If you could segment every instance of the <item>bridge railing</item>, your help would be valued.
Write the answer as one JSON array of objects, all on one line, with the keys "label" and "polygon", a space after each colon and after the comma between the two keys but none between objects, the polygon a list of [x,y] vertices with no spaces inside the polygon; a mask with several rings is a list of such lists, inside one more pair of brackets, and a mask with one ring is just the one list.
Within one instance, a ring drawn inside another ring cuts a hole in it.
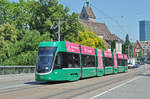
[{"label": "bridge railing", "polygon": [[27,73],[34,73],[35,71],[35,66],[0,66],[0,75],[13,74]]}]

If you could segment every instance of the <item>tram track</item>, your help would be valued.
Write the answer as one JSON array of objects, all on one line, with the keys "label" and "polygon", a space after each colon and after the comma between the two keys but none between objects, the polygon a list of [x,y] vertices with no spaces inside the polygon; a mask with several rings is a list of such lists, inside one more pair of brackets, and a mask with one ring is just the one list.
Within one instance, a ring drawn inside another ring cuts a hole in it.
[{"label": "tram track", "polygon": [[[145,70],[140,71],[132,72],[131,72],[125,75],[124,74],[122,78],[122,76],[116,77],[113,78],[108,80],[102,81],[97,82],[92,84],[86,85],[78,88],[72,89],[57,93],[40,98],[42,99],[57,98],[57,96],[61,96],[61,95],[65,96],[66,95],[65,99],[70,99],[77,96],[90,92],[98,89],[103,88],[114,83],[116,83],[129,79],[131,79],[139,75],[140,74],[145,72]],[[67,96],[71,93],[75,93],[73,95]]]},{"label": "tram track", "polygon": [[27,85],[23,85],[21,86],[12,87],[8,88],[4,88],[0,90],[0,94],[2,94],[6,93],[4,94],[9,93],[15,91],[25,90],[30,89],[43,87],[45,86],[36,86],[38,85],[31,86]]},{"label": "tram track", "polygon": [[[44,86],[49,84],[49,82],[42,82],[32,81],[30,82],[25,82],[23,86],[14,87],[8,88],[6,88],[0,89],[0,95],[3,94],[5,94],[16,91],[20,91],[25,90],[39,88],[45,88],[49,86]],[[52,85],[55,84],[53,85],[58,84],[62,82],[51,82],[50,85]],[[30,87],[30,85],[31,85],[31,86]]]},{"label": "tram track", "polygon": [[[44,99],[61,99],[70,99],[80,95],[85,94],[92,91],[106,87],[114,83],[120,82],[125,80],[130,79],[139,75],[140,74],[144,73],[146,70],[142,68],[141,69],[137,69],[131,70],[127,73],[124,73],[111,75],[100,77],[92,77],[94,78],[85,79],[74,82],[60,83],[62,82],[48,83],[44,83],[42,84],[34,82],[26,82],[23,84],[27,84],[27,85],[19,87],[4,89],[5,90],[0,90],[0,95],[8,94],[11,95],[15,93],[16,94],[22,93],[27,94],[23,92],[37,90],[44,89],[43,92],[39,97],[39,98]],[[46,89],[50,90],[54,90],[55,88],[55,92],[53,92],[53,91],[49,94],[47,90],[45,90]],[[67,87],[70,86],[72,87]],[[91,82],[92,81],[94,82]],[[61,89],[63,90],[60,90]]]}]

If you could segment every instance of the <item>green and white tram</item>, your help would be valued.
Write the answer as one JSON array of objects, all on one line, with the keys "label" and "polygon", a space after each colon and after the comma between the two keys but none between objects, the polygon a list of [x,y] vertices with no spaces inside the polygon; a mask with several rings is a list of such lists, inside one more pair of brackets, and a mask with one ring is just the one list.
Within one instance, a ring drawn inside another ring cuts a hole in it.
[{"label": "green and white tram", "polygon": [[72,43],[63,41],[59,41],[57,42],[41,42],[38,49],[38,54],[37,58],[36,71],[35,76],[36,80],[41,81],[72,81],[80,79],[81,74],[80,55],[80,50],[79,45]]},{"label": "green and white tram", "polygon": [[[126,66],[127,56],[122,54],[121,64],[122,62],[125,63],[120,66],[120,57],[118,53],[117,55],[117,57],[115,52],[104,51],[97,49],[92,48],[87,46],[80,45],[65,41],[58,41],[56,42],[41,42],[38,49],[38,54],[37,58],[36,65],[35,79],[38,81],[73,81],[81,79],[81,78],[85,78],[97,76],[102,76],[106,74],[111,74],[121,72],[126,72],[128,71],[128,67]],[[118,60],[118,64],[117,66],[117,62]]]}]

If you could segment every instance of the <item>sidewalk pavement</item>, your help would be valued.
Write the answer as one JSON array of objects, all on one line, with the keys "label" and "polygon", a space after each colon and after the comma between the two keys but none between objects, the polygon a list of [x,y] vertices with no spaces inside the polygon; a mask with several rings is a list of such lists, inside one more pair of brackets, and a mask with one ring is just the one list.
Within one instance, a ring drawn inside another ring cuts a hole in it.
[{"label": "sidewalk pavement", "polygon": [[3,81],[7,81],[20,80],[34,80],[35,78],[35,77],[34,73],[24,73],[20,74],[12,74],[4,75],[0,75],[0,82]]}]

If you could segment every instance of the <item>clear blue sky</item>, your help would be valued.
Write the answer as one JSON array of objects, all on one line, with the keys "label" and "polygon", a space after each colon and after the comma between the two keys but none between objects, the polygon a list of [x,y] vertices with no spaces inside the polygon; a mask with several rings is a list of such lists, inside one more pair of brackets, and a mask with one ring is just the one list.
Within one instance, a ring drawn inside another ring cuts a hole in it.
[{"label": "clear blue sky", "polygon": [[[150,20],[150,0],[90,0],[91,6],[97,18],[97,22],[101,22],[106,24],[111,32],[111,33],[115,34],[124,40],[126,34],[129,34],[130,40],[133,41],[139,40],[139,23],[137,23],[141,20]],[[59,0],[62,4],[69,7],[71,11],[70,12],[71,14],[74,10],[74,12],[80,13],[84,4],[84,2],[87,0]],[[9,0],[12,1],[18,1],[16,0]]]}]

